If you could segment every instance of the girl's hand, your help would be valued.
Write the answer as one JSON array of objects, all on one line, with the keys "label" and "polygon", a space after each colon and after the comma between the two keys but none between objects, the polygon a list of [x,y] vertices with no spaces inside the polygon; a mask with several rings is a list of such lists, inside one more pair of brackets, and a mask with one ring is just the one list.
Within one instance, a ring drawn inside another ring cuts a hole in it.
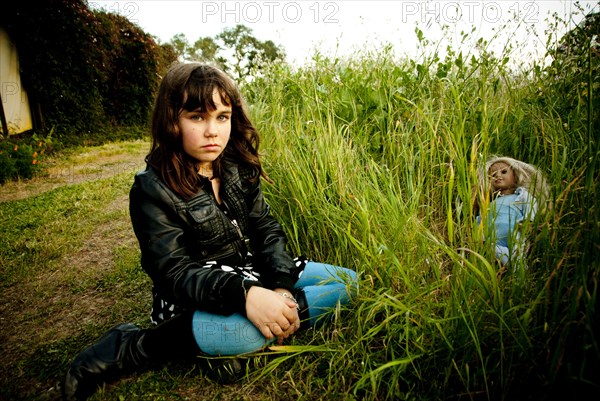
[{"label": "girl's hand", "polygon": [[281,344],[283,340],[300,328],[300,321],[296,305],[293,300],[282,296],[274,291],[257,286],[253,286],[248,291],[246,299],[246,313],[247,317],[259,330],[267,339],[278,338],[278,343]]}]

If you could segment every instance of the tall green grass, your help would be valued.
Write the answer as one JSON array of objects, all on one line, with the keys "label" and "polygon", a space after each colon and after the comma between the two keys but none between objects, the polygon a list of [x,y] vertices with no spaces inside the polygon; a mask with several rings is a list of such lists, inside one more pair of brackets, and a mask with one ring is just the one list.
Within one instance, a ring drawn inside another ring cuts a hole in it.
[{"label": "tall green grass", "polygon": [[[274,185],[266,186],[267,197],[288,233],[293,251],[323,261],[353,268],[360,274],[359,291],[354,303],[336,319],[332,334],[320,333],[300,340],[316,352],[310,358],[297,346],[288,350],[299,354],[287,372],[270,380],[283,380],[288,373],[304,383],[303,391],[309,399],[330,398],[348,392],[359,399],[539,399],[568,394],[570,398],[600,386],[600,379],[593,373],[600,359],[596,335],[598,327],[597,294],[599,246],[599,211],[597,205],[597,133],[591,133],[586,107],[566,114],[546,69],[535,66],[520,72],[509,69],[507,55],[498,57],[484,51],[475,56],[450,52],[445,59],[425,54],[419,60],[399,59],[389,49],[376,53],[365,52],[343,60],[316,55],[309,66],[296,69],[276,65],[263,77],[244,87],[254,118],[263,137],[262,153]],[[530,229],[533,244],[526,272],[502,275],[474,220],[473,202],[478,170],[492,153],[509,156],[540,166],[551,184],[551,206]],[[325,342],[327,353],[310,347]]]}]

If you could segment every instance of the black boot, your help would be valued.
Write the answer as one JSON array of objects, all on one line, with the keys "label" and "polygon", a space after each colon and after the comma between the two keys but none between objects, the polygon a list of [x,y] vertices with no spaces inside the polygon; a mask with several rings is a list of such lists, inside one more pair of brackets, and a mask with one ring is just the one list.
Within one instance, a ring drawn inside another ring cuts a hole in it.
[{"label": "black boot", "polygon": [[100,338],[98,342],[81,352],[72,363],[66,375],[62,390],[64,401],[84,400],[91,396],[99,386],[108,383],[128,374],[141,370],[146,367],[149,361],[141,346],[145,331],[132,324],[121,324],[112,328]]},{"label": "black boot", "polygon": [[249,357],[231,357],[233,358],[217,359],[202,359],[201,364],[206,376],[211,380],[219,384],[226,385],[232,384],[246,376],[250,360]]}]

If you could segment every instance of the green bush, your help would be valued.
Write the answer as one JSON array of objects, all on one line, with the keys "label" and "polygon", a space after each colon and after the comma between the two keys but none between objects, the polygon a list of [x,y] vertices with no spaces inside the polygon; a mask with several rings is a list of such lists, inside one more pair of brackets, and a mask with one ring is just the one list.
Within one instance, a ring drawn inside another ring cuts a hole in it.
[{"label": "green bush", "polygon": [[173,49],[156,43],[154,39],[124,17],[116,14],[90,10],[86,2],[78,0],[45,0],[33,7],[27,2],[10,2],[0,15],[0,24],[7,32],[16,45],[19,55],[22,85],[27,90],[38,125],[35,131],[42,132],[52,129],[61,142],[73,142],[73,138],[103,137],[122,127],[142,126],[146,123],[160,75],[176,57]]},{"label": "green bush", "polygon": [[9,140],[0,141],[0,184],[16,178],[24,179],[28,179],[32,178],[41,171],[42,163],[44,157],[49,149],[51,142],[50,135],[44,139],[40,139],[35,135],[25,139],[16,139],[12,138]]}]

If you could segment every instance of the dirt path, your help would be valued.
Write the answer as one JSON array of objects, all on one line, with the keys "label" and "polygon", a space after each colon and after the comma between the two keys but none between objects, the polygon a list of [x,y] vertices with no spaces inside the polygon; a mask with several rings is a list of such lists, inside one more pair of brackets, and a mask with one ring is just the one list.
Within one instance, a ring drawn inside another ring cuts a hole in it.
[{"label": "dirt path", "polygon": [[[108,223],[98,225],[84,241],[76,253],[67,256],[57,265],[65,268],[43,270],[11,286],[3,286],[0,296],[0,323],[4,326],[0,338],[0,360],[7,369],[0,379],[4,389],[0,390],[0,401],[5,391],[20,393],[24,397],[42,401],[58,399],[58,383],[52,379],[40,382],[16,367],[37,359],[32,354],[40,347],[51,347],[56,340],[68,338],[79,332],[83,326],[105,319],[109,322],[111,311],[118,299],[103,292],[93,290],[79,293],[63,288],[63,275],[77,274],[81,277],[100,277],[113,269],[117,256],[114,250],[126,247],[135,249],[136,243],[127,214],[128,196],[124,194],[106,206],[102,212],[115,214],[115,218]],[[56,188],[109,177],[125,172],[130,172],[143,168],[145,156],[150,146],[145,142],[126,142],[86,148],[76,153],[43,161],[46,167],[42,173],[30,180],[14,181],[0,186],[0,202],[14,201],[38,195]]]},{"label": "dirt path", "polygon": [[21,180],[9,182],[0,186],[0,202],[13,201],[37,195],[65,185],[70,185],[108,177],[137,168],[141,169],[144,165],[144,158],[148,151],[149,143],[142,141],[134,141],[135,142],[116,143],[95,147],[87,148],[82,152],[60,159],[50,158],[44,161],[46,168],[37,176],[29,180]]}]

